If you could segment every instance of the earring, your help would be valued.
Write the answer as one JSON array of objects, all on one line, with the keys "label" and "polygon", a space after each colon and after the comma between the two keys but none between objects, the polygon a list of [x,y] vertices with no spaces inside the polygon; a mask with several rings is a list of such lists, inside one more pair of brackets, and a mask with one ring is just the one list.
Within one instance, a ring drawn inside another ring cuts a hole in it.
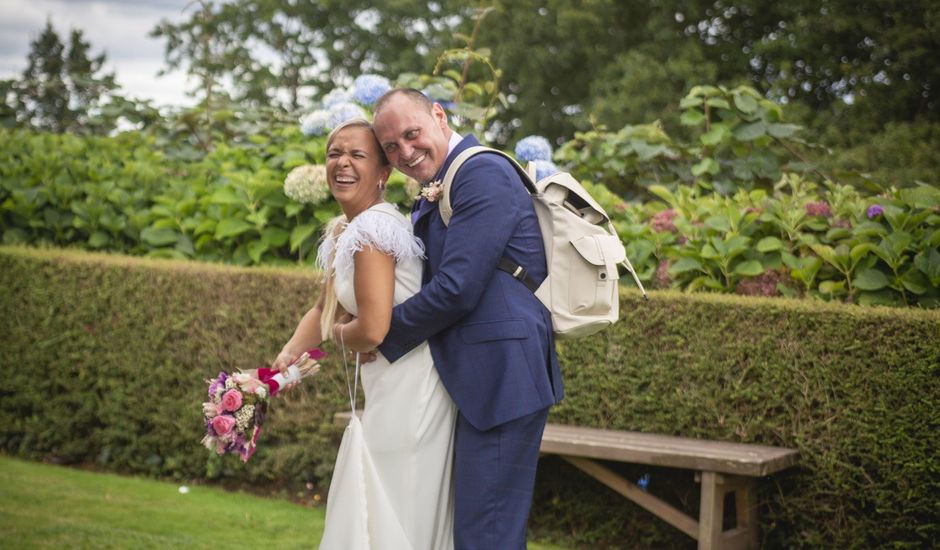
[{"label": "earring", "polygon": [[379,190],[385,190],[385,181],[380,179],[378,182],[378,186]]}]

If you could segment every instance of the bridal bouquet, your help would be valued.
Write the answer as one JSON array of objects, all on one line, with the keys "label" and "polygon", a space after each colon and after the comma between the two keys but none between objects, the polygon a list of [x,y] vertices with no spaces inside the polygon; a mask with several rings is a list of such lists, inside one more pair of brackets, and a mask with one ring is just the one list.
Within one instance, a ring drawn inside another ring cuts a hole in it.
[{"label": "bridal bouquet", "polygon": [[286,385],[300,380],[317,372],[320,367],[318,360],[325,356],[320,349],[305,351],[283,374],[276,369],[262,368],[230,374],[221,371],[216,378],[207,380],[209,400],[202,405],[206,426],[206,434],[202,440],[203,445],[219,454],[237,452],[245,463],[254,453],[270,396],[275,395]]}]

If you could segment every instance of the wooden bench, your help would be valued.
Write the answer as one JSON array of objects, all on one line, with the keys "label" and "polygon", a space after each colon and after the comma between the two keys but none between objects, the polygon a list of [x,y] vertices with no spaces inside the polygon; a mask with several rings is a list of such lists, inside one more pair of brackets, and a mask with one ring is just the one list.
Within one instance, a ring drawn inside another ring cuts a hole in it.
[{"label": "wooden bench", "polygon": [[[791,449],[759,445],[724,442],[633,432],[547,424],[540,447],[541,453],[557,455],[602,483],[697,540],[699,550],[747,548],[758,548],[758,509],[756,495],[756,479],[795,466],[799,453]],[[697,482],[701,483],[700,510],[698,520],[654,496],[597,462],[599,460],[633,463],[693,470]],[[734,492],[736,527],[723,531],[725,495]],[[346,426],[351,413],[336,413],[333,420],[337,425]]]}]

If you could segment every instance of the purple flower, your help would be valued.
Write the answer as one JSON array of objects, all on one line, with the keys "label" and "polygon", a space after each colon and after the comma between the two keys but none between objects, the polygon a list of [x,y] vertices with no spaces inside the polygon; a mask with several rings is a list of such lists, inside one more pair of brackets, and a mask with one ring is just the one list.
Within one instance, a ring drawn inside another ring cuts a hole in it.
[{"label": "purple flower", "polygon": [[823,200],[818,202],[810,202],[805,205],[805,208],[808,215],[813,216],[820,216],[827,217],[831,214],[831,210],[829,204]]},{"label": "purple flower", "polygon": [[873,219],[878,216],[883,214],[884,210],[883,207],[877,204],[874,204],[867,208],[866,214],[869,219]]},{"label": "purple flower", "polygon": [[227,378],[228,380],[228,375],[224,372],[220,372],[217,378],[211,380],[208,390],[208,397],[215,397],[216,393],[220,388],[224,389]]}]

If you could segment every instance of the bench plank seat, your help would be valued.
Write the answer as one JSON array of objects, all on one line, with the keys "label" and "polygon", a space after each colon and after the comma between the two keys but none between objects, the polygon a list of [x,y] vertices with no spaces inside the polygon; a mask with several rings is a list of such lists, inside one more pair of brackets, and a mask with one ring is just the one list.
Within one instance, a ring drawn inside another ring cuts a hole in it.
[{"label": "bench plank seat", "polygon": [[660,466],[756,477],[768,475],[795,465],[798,459],[798,452],[790,449],[760,445],[713,441],[662,435],[561,425],[557,424],[547,424],[541,445],[541,451],[545,453]]}]

